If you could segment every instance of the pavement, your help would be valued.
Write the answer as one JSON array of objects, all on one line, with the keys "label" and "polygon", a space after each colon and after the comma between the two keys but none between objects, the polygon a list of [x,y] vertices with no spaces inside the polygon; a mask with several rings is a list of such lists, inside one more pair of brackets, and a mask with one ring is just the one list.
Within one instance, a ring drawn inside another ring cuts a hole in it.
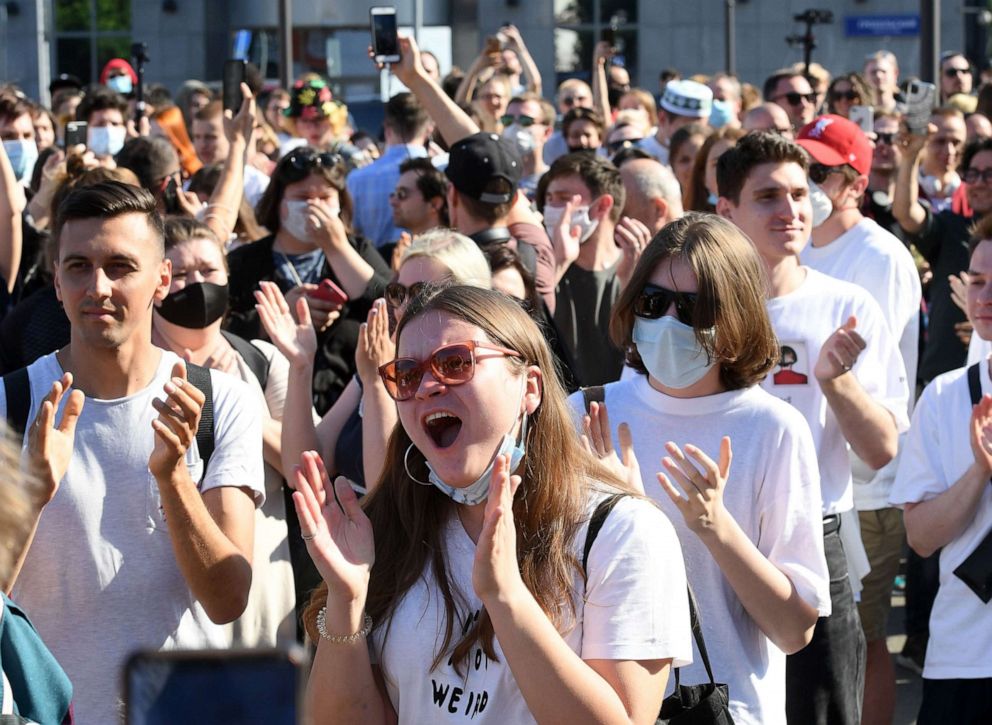
[{"label": "pavement", "polygon": [[[893,725],[915,725],[921,699],[922,689],[921,677],[916,673],[902,667],[897,662],[895,666],[896,678],[896,709]],[[906,639],[904,629],[905,615],[904,611],[905,601],[903,594],[893,594],[892,607],[888,623],[887,642],[889,652],[894,656],[900,652]]]}]

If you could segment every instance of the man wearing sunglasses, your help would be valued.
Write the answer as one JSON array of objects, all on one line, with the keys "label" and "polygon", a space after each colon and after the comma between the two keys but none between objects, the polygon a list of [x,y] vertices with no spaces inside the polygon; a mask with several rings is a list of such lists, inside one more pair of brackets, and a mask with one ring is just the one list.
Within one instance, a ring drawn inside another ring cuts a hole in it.
[{"label": "man wearing sunglasses", "polygon": [[973,75],[971,65],[967,58],[960,51],[947,51],[941,55],[940,95],[942,103],[955,94],[971,94],[973,87]]},{"label": "man wearing sunglasses", "polygon": [[[860,212],[860,202],[868,183],[873,154],[871,144],[858,125],[840,116],[830,115],[820,117],[800,131],[797,141],[811,156],[810,177],[830,200],[832,213],[812,230],[812,239],[800,255],[800,262],[826,275],[858,285],[870,293],[881,308],[892,337],[897,340],[903,369],[889,374],[914,382],[917,367],[921,287],[915,263],[907,248],[897,238]],[[863,577],[859,613],[867,644],[866,671],[863,718],[865,723],[891,722],[895,711],[895,673],[886,643],[892,581],[897,574],[905,537],[900,510],[887,504],[898,464],[898,456],[877,472],[858,459],[853,461],[854,499],[870,571]],[[912,414],[911,395],[906,413]]]},{"label": "man wearing sunglasses", "polygon": [[[804,149],[774,133],[760,132],[747,135],[717,161],[718,213],[734,222],[752,240],[767,269],[768,312],[780,345],[791,347],[797,360],[790,370],[807,377],[806,383],[768,376],[761,385],[799,410],[809,424],[816,447],[821,482],[824,546],[831,582],[832,614],[818,620],[811,644],[786,660],[786,712],[790,723],[824,722],[859,725],[864,681],[865,644],[849,576],[847,549],[864,554],[853,525],[853,487],[849,448],[872,469],[882,469],[897,453],[898,433],[908,427],[908,390],[903,362],[880,308],[865,290],[801,265],[799,258],[812,233],[812,213],[807,176],[809,161]],[[841,527],[841,517],[850,522]]]},{"label": "man wearing sunglasses", "polygon": [[816,113],[817,97],[808,79],[800,73],[790,70],[783,70],[772,75],[765,82],[763,89],[763,96],[765,101],[779,104],[789,117],[792,127],[797,130],[810,122]]},{"label": "man wearing sunglasses", "polygon": [[500,120],[503,126],[502,137],[515,145],[524,165],[520,185],[521,190],[532,200],[536,191],[537,183],[548,167],[543,158],[544,147],[553,132],[554,110],[550,103],[534,93],[525,93],[511,99],[504,114]]},{"label": "man wearing sunglasses", "polygon": [[865,216],[873,219],[883,228],[902,240],[905,234],[893,215],[892,211],[897,169],[902,157],[902,148],[899,142],[901,114],[878,111],[874,119],[874,145],[871,168],[868,178],[868,186],[860,209]]}]

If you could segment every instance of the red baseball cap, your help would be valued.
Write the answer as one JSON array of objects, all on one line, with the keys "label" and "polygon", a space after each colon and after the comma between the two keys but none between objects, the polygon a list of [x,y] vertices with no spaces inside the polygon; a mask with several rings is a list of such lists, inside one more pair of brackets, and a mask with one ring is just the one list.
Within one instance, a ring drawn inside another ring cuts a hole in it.
[{"label": "red baseball cap", "polygon": [[800,130],[796,139],[797,143],[810,153],[816,162],[829,166],[849,165],[862,175],[867,175],[871,168],[873,148],[869,140],[858,125],[838,115],[828,114],[815,119]]}]

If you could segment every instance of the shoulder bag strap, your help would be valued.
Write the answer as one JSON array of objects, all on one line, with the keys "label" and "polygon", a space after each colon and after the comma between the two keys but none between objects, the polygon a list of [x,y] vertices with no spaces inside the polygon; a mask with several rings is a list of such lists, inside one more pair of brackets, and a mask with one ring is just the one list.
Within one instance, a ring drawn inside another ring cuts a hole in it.
[{"label": "shoulder bag strap", "polygon": [[214,437],[214,413],[212,395],[212,386],[209,369],[187,362],[187,379],[204,394],[205,398],[196,435],[196,440],[200,456],[203,463],[203,474],[206,475],[208,462],[213,453],[215,444]]},{"label": "shoulder bag strap", "polygon": [[968,383],[971,401],[972,405],[977,405],[981,400],[982,396],[980,378],[980,369],[981,361],[969,367],[967,373]]}]

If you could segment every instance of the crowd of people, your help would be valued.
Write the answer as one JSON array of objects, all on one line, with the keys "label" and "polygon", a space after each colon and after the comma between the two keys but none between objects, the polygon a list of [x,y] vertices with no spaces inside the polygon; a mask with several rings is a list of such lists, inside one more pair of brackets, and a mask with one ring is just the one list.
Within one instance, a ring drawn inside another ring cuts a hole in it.
[{"label": "crowd of people", "polygon": [[907,643],[899,659],[924,677],[919,723],[984,723],[992,709],[992,376],[992,91],[961,52],[944,53],[933,113],[924,131],[906,126],[906,84],[894,55],[882,49],[839,76],[815,64],[778,69],[759,88],[724,73],[687,77],[666,68],[657,93],[636,87],[607,42],[594,47],[590,83],[570,77],[548,97],[520,32],[507,25],[467,69],[440,76],[436,57],[402,35],[392,74],[407,88],[384,103],[382,128],[359,128],[325,79],[308,73],[287,89],[271,85],[249,64],[238,109],[224,109],[215,87],[191,79],[175,92],[151,82],[136,112],[134,68],[123,58],[110,61],[94,86],[59,75],[46,108],[13,86],[0,86],[0,462],[1,710],[38,723],[111,723],[123,713],[121,678],[129,653],[141,650],[232,650],[306,643],[313,652],[305,703],[313,722],[651,722],[696,707],[716,723],[892,723],[896,677],[886,638],[893,588],[905,586]]}]

